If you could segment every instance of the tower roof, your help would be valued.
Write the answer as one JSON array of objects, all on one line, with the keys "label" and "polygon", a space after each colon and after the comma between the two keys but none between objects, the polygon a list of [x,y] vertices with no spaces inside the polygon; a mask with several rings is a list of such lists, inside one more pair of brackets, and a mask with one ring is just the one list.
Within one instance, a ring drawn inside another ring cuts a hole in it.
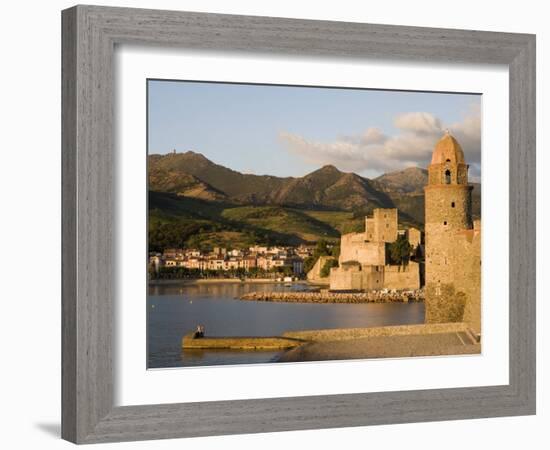
[{"label": "tower roof", "polygon": [[443,164],[448,160],[454,164],[464,164],[465,162],[463,150],[457,140],[447,131],[443,137],[438,141],[434,149],[432,157],[431,164]]}]

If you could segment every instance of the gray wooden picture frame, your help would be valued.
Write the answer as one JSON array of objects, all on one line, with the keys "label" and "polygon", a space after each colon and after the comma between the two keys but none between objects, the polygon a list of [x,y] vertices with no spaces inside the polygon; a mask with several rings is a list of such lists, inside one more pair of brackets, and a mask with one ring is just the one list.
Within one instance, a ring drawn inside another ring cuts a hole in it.
[{"label": "gray wooden picture frame", "polygon": [[[535,35],[351,23],[88,6],[76,6],[62,12],[62,420],[62,438],[77,443],[87,443],[280,431],[535,414]],[[509,72],[509,113],[510,173],[509,384],[497,386],[226,401],[114,407],[113,398],[113,315],[114,309],[113,218],[114,212],[113,59],[115,45],[125,43],[224,51],[261,52],[269,55],[284,54],[338,58],[379,58],[401,60],[507,65]]]}]

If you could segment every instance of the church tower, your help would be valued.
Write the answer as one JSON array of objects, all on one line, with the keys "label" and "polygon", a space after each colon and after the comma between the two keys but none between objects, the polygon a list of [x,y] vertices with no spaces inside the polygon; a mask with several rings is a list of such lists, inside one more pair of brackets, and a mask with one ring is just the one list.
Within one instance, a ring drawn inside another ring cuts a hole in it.
[{"label": "church tower", "polygon": [[[426,297],[428,301],[433,300],[440,302],[445,299],[438,297],[452,292],[457,270],[461,270],[455,264],[456,235],[459,231],[472,229],[472,191],[473,187],[468,184],[468,166],[465,162],[463,150],[455,138],[447,132],[436,145],[433,152],[431,163],[428,168],[428,183],[425,187],[425,267]],[[430,321],[427,313],[426,321]]]}]

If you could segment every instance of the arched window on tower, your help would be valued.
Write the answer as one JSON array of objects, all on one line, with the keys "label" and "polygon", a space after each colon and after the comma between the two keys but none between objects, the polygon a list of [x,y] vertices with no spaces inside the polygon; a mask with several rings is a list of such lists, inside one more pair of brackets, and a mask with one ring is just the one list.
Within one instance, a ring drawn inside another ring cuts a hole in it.
[{"label": "arched window on tower", "polygon": [[445,173],[445,184],[450,184],[451,182],[451,174],[450,170],[446,170]]}]

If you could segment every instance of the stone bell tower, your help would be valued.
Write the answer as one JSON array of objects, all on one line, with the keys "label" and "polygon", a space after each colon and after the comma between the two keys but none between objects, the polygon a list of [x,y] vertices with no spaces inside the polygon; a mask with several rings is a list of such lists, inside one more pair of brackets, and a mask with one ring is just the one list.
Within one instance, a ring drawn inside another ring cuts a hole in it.
[{"label": "stone bell tower", "polygon": [[461,269],[456,266],[456,236],[458,231],[473,229],[472,218],[472,191],[473,187],[468,184],[468,166],[465,162],[463,150],[455,138],[447,132],[436,145],[433,152],[431,163],[428,168],[428,183],[425,187],[425,250],[426,292],[426,322],[440,321],[428,310],[429,304],[440,304],[445,302],[445,297],[453,296],[456,271]]}]

